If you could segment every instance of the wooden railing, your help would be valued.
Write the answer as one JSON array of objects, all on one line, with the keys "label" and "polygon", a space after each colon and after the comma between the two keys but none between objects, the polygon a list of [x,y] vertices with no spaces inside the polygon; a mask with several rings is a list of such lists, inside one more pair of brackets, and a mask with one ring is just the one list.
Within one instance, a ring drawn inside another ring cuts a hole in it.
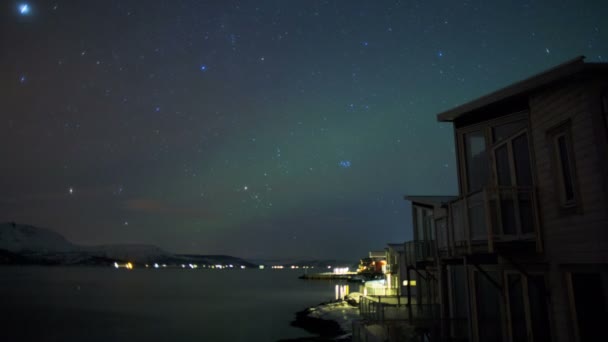
[{"label": "wooden railing", "polygon": [[[353,320],[352,325],[352,342],[359,342],[382,341],[438,341],[445,342],[468,341],[468,319],[436,319],[412,322],[405,320],[386,320],[382,321],[363,319]],[[377,329],[378,324],[382,326],[382,330]]]},{"label": "wooden railing", "polygon": [[359,308],[361,316],[366,319],[379,321],[392,320],[406,320],[410,321],[417,320],[429,320],[439,318],[439,304],[409,304],[406,297],[381,297],[361,296]]},{"label": "wooden railing", "polygon": [[537,250],[541,249],[536,193],[532,187],[491,187],[459,198],[453,201],[449,205],[448,223],[442,227],[437,226],[437,247],[440,256],[451,255],[460,255],[466,253],[473,253],[473,246],[487,245],[487,252],[494,252],[496,243],[514,241],[537,241]]},{"label": "wooden railing", "polygon": [[435,258],[435,241],[431,240],[421,240],[415,241],[407,241],[404,246],[406,264],[409,266],[416,266],[418,262],[426,261]]}]

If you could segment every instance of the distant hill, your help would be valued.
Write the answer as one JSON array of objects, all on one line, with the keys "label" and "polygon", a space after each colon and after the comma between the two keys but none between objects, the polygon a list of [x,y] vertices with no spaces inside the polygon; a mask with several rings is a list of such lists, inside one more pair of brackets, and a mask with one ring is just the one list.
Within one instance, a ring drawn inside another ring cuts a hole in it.
[{"label": "distant hill", "polygon": [[61,235],[50,230],[33,226],[13,223],[0,223],[0,264],[27,264],[50,265],[109,265],[115,262],[130,262],[138,264],[151,264],[155,263],[171,265],[186,264],[191,263],[213,265],[229,265],[251,267],[258,267],[253,263],[236,257],[221,255],[207,255],[173,254],[153,245],[133,244],[125,244],[90,246],[77,245],[70,242]]}]

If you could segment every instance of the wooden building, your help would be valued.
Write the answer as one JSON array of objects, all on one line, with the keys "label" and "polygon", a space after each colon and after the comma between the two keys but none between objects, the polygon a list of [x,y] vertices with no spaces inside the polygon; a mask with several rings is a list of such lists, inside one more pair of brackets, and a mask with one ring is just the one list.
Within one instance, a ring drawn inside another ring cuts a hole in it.
[{"label": "wooden building", "polygon": [[441,322],[466,321],[466,329],[458,328],[458,324],[444,324],[444,337],[473,341],[596,341],[605,335],[604,327],[608,319],[608,64],[587,63],[581,56],[549,70],[438,115],[438,121],[453,123],[458,165],[459,197],[443,206],[449,214],[434,218],[437,263],[440,282]]}]

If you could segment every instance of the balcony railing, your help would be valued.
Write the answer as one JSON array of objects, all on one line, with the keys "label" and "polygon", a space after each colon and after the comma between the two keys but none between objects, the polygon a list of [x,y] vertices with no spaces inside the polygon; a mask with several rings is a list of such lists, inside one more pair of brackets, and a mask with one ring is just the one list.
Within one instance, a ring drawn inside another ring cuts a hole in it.
[{"label": "balcony railing", "polygon": [[417,263],[423,262],[431,260],[435,258],[435,242],[431,240],[420,240],[418,241],[409,241],[405,243],[405,258],[407,266],[412,266],[416,267]]},{"label": "balcony railing", "polygon": [[534,189],[529,187],[491,187],[460,198],[450,203],[449,208],[449,223],[437,226],[437,247],[440,256],[451,255],[459,255],[465,253],[472,253],[474,247],[487,245],[487,252],[494,252],[496,243],[518,241],[532,241],[537,243],[537,250],[540,250],[539,226],[536,195]]},{"label": "balcony railing", "polygon": [[410,321],[431,320],[439,318],[440,309],[438,304],[409,304],[406,297],[400,297],[396,296],[392,297],[378,297],[362,296],[359,304],[360,313],[363,318],[368,320],[383,321],[403,320]]},{"label": "balcony railing", "polygon": [[[468,320],[465,318],[445,318],[426,321],[418,321],[412,322],[401,320],[386,320],[382,321],[363,319],[352,320],[352,342],[358,342],[381,341],[437,341],[446,342],[469,341],[468,334]],[[382,328],[378,330],[378,325]]]}]

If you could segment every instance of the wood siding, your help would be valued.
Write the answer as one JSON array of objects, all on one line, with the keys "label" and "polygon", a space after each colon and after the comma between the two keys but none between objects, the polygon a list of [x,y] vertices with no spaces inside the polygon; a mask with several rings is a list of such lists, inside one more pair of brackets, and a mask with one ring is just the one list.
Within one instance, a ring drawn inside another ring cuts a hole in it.
[{"label": "wood siding", "polygon": [[[552,326],[555,341],[576,341],[573,319],[571,311],[572,305],[568,292],[566,272],[563,265],[608,263],[608,209],[607,180],[605,176],[606,132],[596,128],[601,118],[601,112],[595,103],[601,101],[599,84],[578,82],[553,87],[530,97],[530,128],[532,140],[533,161],[538,197],[538,201],[545,252],[544,258],[551,264],[548,281],[551,294],[551,306]],[[558,176],[554,146],[550,135],[552,130],[564,123],[571,140],[575,172],[576,200],[576,208],[564,209],[561,204],[557,181]]]},{"label": "wood siding", "polygon": [[[608,263],[608,197],[606,193],[606,179],[603,175],[603,157],[606,152],[599,149],[605,145],[598,142],[606,136],[597,136],[594,127],[602,115],[592,103],[600,101],[597,84],[571,83],[547,90],[530,98],[530,125],[535,169],[546,259],[553,263]],[[575,185],[577,189],[577,206],[575,210],[565,210],[561,207],[556,179],[555,151],[551,139],[547,136],[551,130],[563,123],[568,123],[571,136],[575,173]]]}]

